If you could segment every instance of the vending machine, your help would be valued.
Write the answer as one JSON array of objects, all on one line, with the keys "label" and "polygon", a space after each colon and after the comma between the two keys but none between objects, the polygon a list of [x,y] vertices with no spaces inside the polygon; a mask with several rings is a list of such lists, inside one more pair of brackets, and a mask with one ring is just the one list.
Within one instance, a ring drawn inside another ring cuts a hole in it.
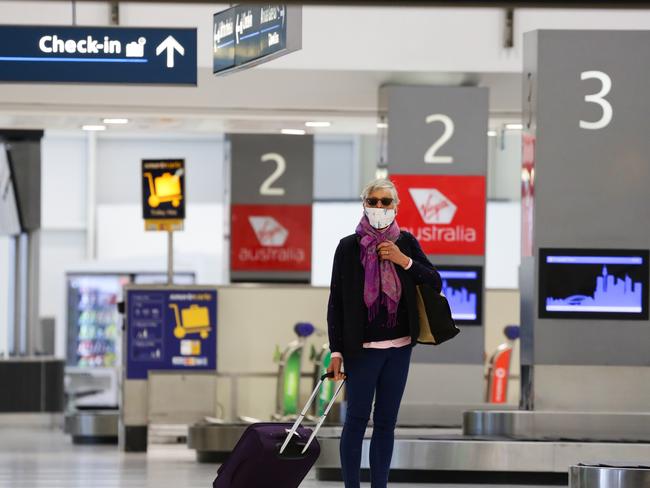
[{"label": "vending machine", "polygon": [[[165,273],[68,273],[67,278],[67,320],[68,324],[67,345],[67,393],[73,397],[75,408],[118,408],[119,368],[122,363],[122,317],[118,312],[118,304],[123,298],[123,287],[131,283],[144,284],[164,284],[167,280]],[[174,280],[177,284],[193,284],[195,280],[194,273],[176,273]]]}]

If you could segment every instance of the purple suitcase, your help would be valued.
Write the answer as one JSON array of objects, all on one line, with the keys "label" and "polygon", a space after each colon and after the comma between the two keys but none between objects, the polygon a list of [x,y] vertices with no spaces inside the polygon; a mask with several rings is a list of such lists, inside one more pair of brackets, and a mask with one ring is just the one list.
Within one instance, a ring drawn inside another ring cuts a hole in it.
[{"label": "purple suitcase", "polygon": [[323,375],[295,423],[258,423],[250,425],[245,431],[226,461],[218,470],[217,477],[214,481],[213,488],[297,488],[314,464],[320,453],[320,446],[315,437],[342,388],[344,381],[339,384],[331,401],[313,431],[300,425],[327,375]]}]

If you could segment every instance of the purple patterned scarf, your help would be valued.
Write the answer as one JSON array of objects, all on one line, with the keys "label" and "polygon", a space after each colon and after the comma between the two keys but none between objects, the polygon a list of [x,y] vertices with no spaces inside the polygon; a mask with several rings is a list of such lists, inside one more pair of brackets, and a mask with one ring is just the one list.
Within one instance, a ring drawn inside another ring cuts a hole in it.
[{"label": "purple patterned scarf", "polygon": [[397,323],[397,312],[402,290],[400,281],[393,262],[389,261],[380,261],[376,248],[378,244],[387,240],[396,242],[400,235],[400,230],[395,220],[386,230],[380,231],[372,227],[364,214],[356,230],[356,234],[360,236],[360,245],[361,249],[360,258],[365,271],[364,290],[364,301],[368,309],[368,317],[371,322],[376,317],[382,304],[386,307],[388,314],[387,327],[395,327]]}]

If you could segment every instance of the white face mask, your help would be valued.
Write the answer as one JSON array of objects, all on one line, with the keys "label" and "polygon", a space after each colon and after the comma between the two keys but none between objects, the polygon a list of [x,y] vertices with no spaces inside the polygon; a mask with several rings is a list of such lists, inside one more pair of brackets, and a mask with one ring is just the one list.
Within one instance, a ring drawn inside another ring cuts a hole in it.
[{"label": "white face mask", "polygon": [[380,208],[370,207],[364,207],[365,214],[367,217],[370,224],[373,228],[380,229],[387,227],[391,225],[395,219],[396,215],[395,209]]}]

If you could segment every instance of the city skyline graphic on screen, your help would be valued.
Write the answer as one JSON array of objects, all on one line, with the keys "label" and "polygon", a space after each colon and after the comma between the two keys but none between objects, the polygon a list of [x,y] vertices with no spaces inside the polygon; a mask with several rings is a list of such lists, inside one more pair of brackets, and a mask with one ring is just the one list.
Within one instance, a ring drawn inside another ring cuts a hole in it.
[{"label": "city skyline graphic on screen", "polygon": [[452,313],[453,318],[457,323],[465,325],[480,325],[482,320],[482,308],[481,304],[482,294],[482,273],[480,267],[458,266],[437,266],[442,280],[442,292],[448,300]]},{"label": "city skyline graphic on screen", "polygon": [[540,317],[552,317],[556,316],[586,318],[637,318],[641,320],[647,317],[648,252],[622,251],[564,252],[544,250],[540,259]]}]

